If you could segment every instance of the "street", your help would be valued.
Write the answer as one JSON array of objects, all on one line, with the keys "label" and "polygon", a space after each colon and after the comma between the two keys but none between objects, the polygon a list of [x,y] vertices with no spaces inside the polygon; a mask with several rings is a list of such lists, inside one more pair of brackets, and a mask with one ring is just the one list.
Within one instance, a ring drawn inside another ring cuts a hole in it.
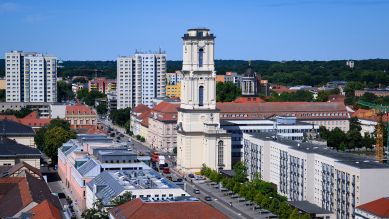
[{"label": "street", "polygon": [[[197,198],[201,201],[214,207],[229,217],[238,219],[243,218],[275,218],[277,217],[266,210],[261,209],[247,202],[242,201],[231,197],[218,190],[207,184],[203,181],[195,180],[192,182],[186,181],[186,177],[182,175],[176,170],[172,164],[175,163],[175,157],[162,152],[160,152],[161,155],[165,155],[165,160],[168,164],[170,168],[171,172],[169,175],[163,174],[163,175],[167,176],[171,175],[173,182],[180,178],[184,180],[184,184],[183,188],[186,192],[192,196]],[[146,146],[146,144],[139,141],[135,139],[124,133],[124,129],[116,126],[108,121],[104,120],[100,121],[106,128],[108,125],[125,136],[120,138],[120,141],[127,142],[130,137],[133,147],[132,145],[134,153],[141,153],[147,155],[151,154],[152,149]],[[204,197],[209,196],[212,198],[212,201],[206,201]],[[194,189],[200,190],[200,194],[195,194]]]}]

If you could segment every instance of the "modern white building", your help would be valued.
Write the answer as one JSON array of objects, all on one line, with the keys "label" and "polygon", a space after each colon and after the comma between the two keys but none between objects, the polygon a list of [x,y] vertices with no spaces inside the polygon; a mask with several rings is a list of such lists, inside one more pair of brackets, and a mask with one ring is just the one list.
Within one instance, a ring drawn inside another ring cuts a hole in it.
[{"label": "modern white building", "polygon": [[248,133],[250,134],[266,132],[277,132],[279,136],[292,140],[298,141],[302,141],[304,138],[304,134],[310,132],[314,132],[318,133],[319,129],[319,125],[315,124],[311,124],[303,122],[297,121],[296,117],[278,117],[275,119],[268,119],[244,120],[246,119],[238,120],[221,120],[221,128],[227,131],[231,136],[232,150],[231,148],[232,156],[231,154],[232,163],[235,163],[241,160],[243,151],[243,133]]},{"label": "modern white building", "polygon": [[5,61],[6,79],[7,83],[6,88],[6,102],[32,102],[36,103],[49,102],[57,102],[57,58],[53,56],[49,56],[40,53],[32,52],[12,51],[5,54]]},{"label": "modern white building", "polygon": [[248,175],[250,179],[258,175],[264,180],[275,184],[279,193],[285,196],[291,201],[307,201],[329,211],[333,212],[335,218],[355,218],[355,206],[363,204],[384,196],[389,196],[389,188],[387,185],[389,178],[389,167],[374,160],[367,159],[356,155],[334,151],[326,147],[309,143],[301,143],[279,137],[275,138],[274,134],[268,133],[251,134],[243,133],[244,149],[243,160],[247,168]]},{"label": "modern white building", "polygon": [[199,171],[204,164],[213,169],[218,170],[223,169],[227,170],[231,169],[231,139],[230,135],[220,128],[220,118],[219,111],[216,107],[216,73],[214,69],[214,41],[215,37],[208,29],[202,28],[196,29],[189,29],[187,33],[182,37],[183,41],[183,63],[182,70],[183,78],[181,82],[181,103],[178,109],[177,134],[177,168],[184,173]]},{"label": "modern white building", "polygon": [[166,54],[159,52],[161,53],[145,54],[138,53],[132,56],[122,56],[117,58],[117,109],[121,109],[129,107],[134,107],[140,104],[151,106],[153,98],[158,97],[164,97],[165,93],[166,79],[165,80],[166,68]]},{"label": "modern white building", "polygon": [[155,201],[162,201],[184,196],[191,196],[180,187],[167,179],[153,169],[149,169],[145,170],[128,170],[106,171],[101,173],[92,180],[91,182],[87,183],[86,190],[86,208],[93,208],[93,203],[100,199],[104,206],[110,206],[112,200],[126,192],[131,192],[133,198],[150,198]]}]

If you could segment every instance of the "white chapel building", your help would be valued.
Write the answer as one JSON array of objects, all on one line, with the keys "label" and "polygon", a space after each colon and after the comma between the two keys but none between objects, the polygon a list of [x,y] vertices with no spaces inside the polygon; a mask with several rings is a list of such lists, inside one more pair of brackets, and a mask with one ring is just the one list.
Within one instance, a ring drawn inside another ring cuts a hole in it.
[{"label": "white chapel building", "polygon": [[189,29],[183,37],[183,62],[182,71],[183,77],[181,83],[181,104],[178,110],[177,137],[177,168],[184,173],[191,173],[199,171],[203,164],[215,170],[227,170],[231,169],[231,139],[230,135],[220,128],[220,122],[219,111],[216,107],[216,74],[214,66],[214,42],[215,36],[210,33],[209,29],[201,28]]}]

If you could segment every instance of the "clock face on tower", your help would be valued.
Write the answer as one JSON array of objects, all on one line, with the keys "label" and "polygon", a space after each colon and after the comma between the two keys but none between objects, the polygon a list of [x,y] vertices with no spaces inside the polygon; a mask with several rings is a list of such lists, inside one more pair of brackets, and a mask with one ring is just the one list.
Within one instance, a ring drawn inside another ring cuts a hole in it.
[{"label": "clock face on tower", "polygon": [[205,42],[204,41],[200,41],[198,44],[198,46],[202,48],[203,47],[205,46]]}]

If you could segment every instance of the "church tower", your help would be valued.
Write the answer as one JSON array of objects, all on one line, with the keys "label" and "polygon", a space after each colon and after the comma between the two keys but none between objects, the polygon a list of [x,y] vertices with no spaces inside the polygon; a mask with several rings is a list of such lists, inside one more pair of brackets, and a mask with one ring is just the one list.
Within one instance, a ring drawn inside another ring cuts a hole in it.
[{"label": "church tower", "polygon": [[219,111],[216,107],[216,73],[214,69],[214,41],[215,37],[207,28],[198,28],[196,29],[189,29],[183,37],[183,62],[182,71],[183,77],[181,83],[181,104],[178,110],[177,139],[177,165],[179,170],[186,173],[199,171],[203,164],[216,170],[225,169],[231,169],[231,138],[224,130],[220,129],[220,124]]}]

